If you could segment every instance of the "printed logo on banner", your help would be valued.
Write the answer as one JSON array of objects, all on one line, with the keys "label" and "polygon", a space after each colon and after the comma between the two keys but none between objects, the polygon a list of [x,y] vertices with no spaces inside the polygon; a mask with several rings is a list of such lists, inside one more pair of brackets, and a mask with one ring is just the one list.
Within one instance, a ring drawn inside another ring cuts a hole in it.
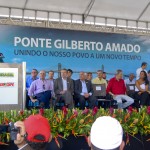
[{"label": "printed logo on banner", "polygon": [[0,77],[14,77],[14,73],[8,72],[1,72],[0,75]]},{"label": "printed logo on banner", "polygon": [[14,87],[15,83],[13,82],[2,82],[4,83],[0,83],[0,87]]}]

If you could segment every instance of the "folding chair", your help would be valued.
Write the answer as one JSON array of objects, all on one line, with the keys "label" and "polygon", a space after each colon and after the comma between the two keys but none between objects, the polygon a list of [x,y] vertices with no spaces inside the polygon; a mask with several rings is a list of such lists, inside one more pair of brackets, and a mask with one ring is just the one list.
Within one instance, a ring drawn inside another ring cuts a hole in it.
[{"label": "folding chair", "polygon": [[94,96],[97,98],[98,102],[103,102],[106,107],[107,102],[108,104],[109,109],[111,106],[111,99],[107,99],[106,96],[106,85],[104,84],[93,84]]},{"label": "folding chair", "polygon": [[133,95],[135,91],[135,84],[126,84],[126,90],[127,88],[126,92],[127,90],[127,95],[131,97],[133,97]]}]

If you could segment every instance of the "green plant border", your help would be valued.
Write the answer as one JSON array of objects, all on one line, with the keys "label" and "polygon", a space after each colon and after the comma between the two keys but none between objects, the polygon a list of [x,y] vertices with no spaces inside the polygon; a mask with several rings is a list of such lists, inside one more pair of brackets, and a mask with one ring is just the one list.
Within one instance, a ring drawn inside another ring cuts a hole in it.
[{"label": "green plant border", "polygon": [[[19,120],[25,120],[28,116],[38,114],[40,114],[47,118],[49,122],[51,128],[51,132],[54,138],[60,137],[65,138],[66,138],[70,135],[79,136],[87,136],[90,134],[90,130],[93,123],[96,119],[97,118],[101,116],[110,116],[117,119],[121,124],[124,130],[124,132],[130,134],[132,137],[136,134],[146,135],[150,134],[150,106],[146,107],[147,106],[138,109],[138,110],[131,107],[130,107],[126,110],[118,109],[114,109],[112,108],[104,110],[103,108],[98,109],[97,107],[91,110],[86,108],[84,110],[74,109],[71,110],[64,107],[60,110],[54,111],[54,109],[41,109],[23,110],[19,111],[15,110],[7,111],[0,111],[0,125],[8,125],[10,121],[11,122],[15,122]],[[10,139],[9,133],[2,133],[0,136],[0,140],[2,143],[6,141],[6,138],[9,143]]]}]

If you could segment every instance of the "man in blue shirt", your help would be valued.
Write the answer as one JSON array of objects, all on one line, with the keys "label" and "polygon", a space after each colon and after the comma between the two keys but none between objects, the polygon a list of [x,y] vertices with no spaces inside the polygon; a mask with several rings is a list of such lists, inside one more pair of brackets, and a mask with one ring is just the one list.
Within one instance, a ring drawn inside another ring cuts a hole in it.
[{"label": "man in blue shirt", "polygon": [[28,91],[29,87],[30,89],[31,83],[35,80],[39,78],[37,77],[38,73],[37,69],[32,69],[31,75],[26,78],[26,88]]},{"label": "man in blue shirt", "polygon": [[32,82],[38,79],[37,74],[38,76],[38,72],[37,69],[32,69],[31,75],[26,78],[26,108],[28,108],[28,106],[30,98],[28,95],[28,91],[30,87]]}]

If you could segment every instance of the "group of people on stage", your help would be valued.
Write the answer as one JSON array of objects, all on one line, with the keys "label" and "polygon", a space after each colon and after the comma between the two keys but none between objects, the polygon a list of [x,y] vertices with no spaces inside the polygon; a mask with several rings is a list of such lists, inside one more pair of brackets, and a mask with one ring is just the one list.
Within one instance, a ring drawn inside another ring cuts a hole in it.
[{"label": "group of people on stage", "polygon": [[[136,74],[137,72],[136,80],[134,79],[134,75],[132,72],[127,80],[122,80],[123,74],[122,70],[118,69],[116,72],[115,76],[108,81],[106,79],[106,74],[102,70],[98,70],[96,78],[92,79],[92,73],[87,73],[83,72],[83,71],[79,73],[79,79],[75,80],[74,81],[71,77],[74,72],[70,69],[61,69],[61,77],[54,79],[54,71],[49,71],[49,77],[50,78],[46,79],[46,73],[43,69],[39,73],[39,77],[38,77],[38,72],[36,69],[32,69],[31,76],[27,77],[26,83],[27,93],[30,99],[33,103],[39,100],[40,106],[48,109],[53,98],[56,102],[59,101],[64,101],[68,108],[73,109],[76,99],[80,105],[80,109],[84,109],[86,100],[88,101],[89,107],[92,108],[96,105],[97,98],[93,95],[93,84],[104,84],[106,87],[106,93],[112,96],[114,100],[116,100],[118,104],[118,108],[125,108],[133,104],[135,100],[139,100],[141,105],[150,105],[150,94],[149,87],[150,75],[150,71],[146,72],[147,63],[143,62],[141,68],[137,69]],[[52,149],[50,145],[46,145],[51,141],[52,137],[50,127],[47,119],[42,116],[38,115],[31,115],[23,122],[19,121],[15,123],[15,126],[19,127],[20,131],[17,136],[17,139],[13,142],[18,146],[19,150],[33,150],[37,149],[42,150],[48,149]],[[123,150],[125,145],[123,139],[123,130],[119,122],[114,118],[108,116],[104,116],[96,119],[91,128],[90,134],[89,138],[88,143],[92,150],[104,150],[102,149]],[[127,85],[135,85],[134,89],[134,93],[127,95]]]},{"label": "group of people on stage", "polygon": [[[108,81],[106,78],[106,73],[101,70],[97,70],[97,77],[92,80],[92,73],[90,72],[86,73],[82,71],[79,74],[79,79],[75,80],[71,79],[73,72],[71,69],[62,69],[60,73],[61,73],[61,77],[54,79],[54,71],[49,71],[49,77],[50,78],[46,79],[46,73],[43,69],[39,73],[39,78],[38,75],[38,71],[35,69],[32,70],[31,75],[27,77],[26,81],[27,97],[26,106],[28,106],[28,101],[31,100],[34,104],[37,100],[42,108],[50,108],[50,103],[54,105],[58,102],[64,102],[67,107],[71,109],[75,107],[75,105],[79,104],[80,109],[84,109],[86,105],[86,100],[90,109],[97,105],[97,97],[94,95],[93,84],[104,84],[106,87],[106,93],[111,96],[115,101],[116,99],[119,108],[125,108],[133,104],[135,100],[140,101],[140,105],[150,105],[150,88],[149,84],[150,78],[150,71],[146,72],[147,63],[143,62],[140,68],[137,69],[136,74],[136,80],[134,79],[134,75],[132,72],[127,80],[123,80],[123,71],[119,69],[116,71],[115,76]],[[135,84],[134,89],[134,93],[131,95],[127,93],[127,89],[126,85]],[[54,104],[51,102],[54,101]]]}]

